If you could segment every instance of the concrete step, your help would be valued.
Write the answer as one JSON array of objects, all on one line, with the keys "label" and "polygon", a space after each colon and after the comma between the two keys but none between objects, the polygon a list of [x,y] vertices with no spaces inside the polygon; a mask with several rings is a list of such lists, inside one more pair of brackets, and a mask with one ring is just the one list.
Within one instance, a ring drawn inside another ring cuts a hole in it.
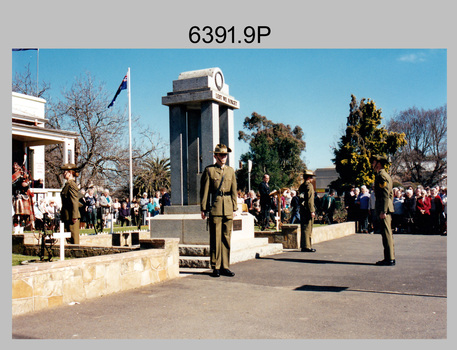
[{"label": "concrete step", "polygon": [[192,257],[186,256],[180,256],[179,261],[179,267],[182,268],[209,268],[210,266],[210,260],[209,256],[203,257],[205,256],[198,256],[200,257],[194,256],[190,256]]},{"label": "concrete step", "polygon": [[209,245],[188,245],[180,244],[179,247],[179,255],[182,256],[209,256]]},{"label": "concrete step", "polygon": [[[247,239],[235,240],[232,242],[230,259],[232,264],[233,263],[244,261],[270,255],[278,254],[283,252],[283,245],[279,243],[268,244],[268,238]],[[179,264],[180,268],[210,268],[209,247],[208,245],[179,245],[179,252],[180,253]]]}]

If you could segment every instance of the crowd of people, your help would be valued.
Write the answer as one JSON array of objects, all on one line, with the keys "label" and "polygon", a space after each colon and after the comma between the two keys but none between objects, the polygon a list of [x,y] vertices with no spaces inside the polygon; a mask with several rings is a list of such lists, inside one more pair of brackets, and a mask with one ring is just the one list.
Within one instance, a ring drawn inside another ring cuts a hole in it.
[{"label": "crowd of people", "polygon": [[80,222],[81,228],[94,228],[97,222],[103,221],[103,227],[107,227],[107,221],[111,215],[113,222],[122,226],[136,226],[139,228],[144,225],[148,225],[147,218],[162,214],[165,206],[171,206],[169,194],[165,188],[155,192],[154,196],[150,196],[145,192],[141,197],[133,198],[132,202],[127,198],[120,200],[111,196],[108,190],[102,191],[98,197],[95,193],[95,189],[92,187],[87,190],[81,189],[80,204],[80,211],[81,217]]},{"label": "crowd of people", "polygon": [[[394,211],[392,215],[392,229],[394,233],[447,234],[447,189],[438,186],[430,187],[419,186],[415,189],[398,187],[393,189],[394,195],[393,199]],[[278,197],[280,201],[281,213],[280,223],[299,224],[300,220],[299,202],[296,190],[287,188],[279,196],[268,193],[261,202],[261,191],[250,190],[248,193],[238,190],[238,200],[239,210],[243,208],[254,216],[257,224],[263,229],[275,226],[278,215]],[[356,231],[362,233],[372,233],[376,231],[375,204],[375,198],[374,191],[363,184],[360,188],[354,187],[343,196],[343,203],[348,215],[346,221],[356,221]],[[325,224],[332,224],[336,222],[334,218],[338,198],[336,190],[330,190],[321,197],[315,196],[316,221]]]},{"label": "crowd of people", "polygon": [[[171,205],[170,196],[165,188],[155,192],[152,197],[145,193],[129,202],[129,198],[122,199],[112,198],[108,190],[97,193],[95,187],[91,187],[86,190],[81,188],[79,197],[80,229],[95,229],[97,225],[107,227],[108,214],[112,214],[114,222],[122,226],[137,226],[148,225],[147,218],[162,214],[165,206]],[[394,212],[392,216],[392,229],[394,233],[447,234],[447,189],[438,186],[430,187],[417,186],[417,188],[409,187],[405,188],[397,187],[393,189],[393,198]],[[289,188],[282,189],[281,193],[269,190],[269,177],[266,173],[257,191],[244,192],[238,189],[238,211],[246,211],[253,215],[258,226],[263,230],[270,227],[276,227],[278,219],[281,223],[300,224],[300,208],[297,190]],[[30,184],[20,166],[15,163],[13,173],[13,224],[21,225],[21,218],[27,217],[36,230],[43,229],[45,219],[57,223],[60,219],[60,207],[53,198],[33,200],[33,195],[30,191]],[[356,221],[356,231],[362,233],[376,233],[375,200],[374,191],[365,186],[351,188],[342,198],[347,214],[346,221]],[[334,224],[334,214],[336,210],[337,194],[335,190],[331,190],[321,198],[315,194],[316,221],[328,224]],[[281,215],[278,214],[281,207]],[[22,220],[23,226],[26,220]]]},{"label": "crowd of people", "polygon": [[[132,202],[127,198],[120,200],[111,196],[109,190],[104,190],[97,194],[94,186],[87,189],[81,189],[79,197],[80,225],[80,229],[97,229],[107,227],[109,218],[112,217],[113,222],[121,226],[136,226],[139,228],[144,225],[148,225],[147,218],[156,216],[164,213],[164,206],[171,206],[170,196],[165,188],[155,192],[153,197],[149,197],[147,193],[143,193],[142,197],[133,198]],[[32,221],[34,219],[34,229],[43,231],[46,220],[52,227],[57,228],[60,220],[61,207],[56,200],[51,197],[47,199],[41,198],[37,201],[33,201]],[[13,208],[13,218],[15,213]]]},{"label": "crowd of people", "polygon": [[[266,174],[257,192],[253,190],[246,192],[238,190],[238,210],[248,212],[254,216],[257,224],[263,229],[270,227],[270,225],[276,226],[276,220],[277,218],[283,223],[300,223],[299,204],[298,194],[296,190],[288,188],[282,189],[281,193],[274,191],[270,191],[268,185],[269,179],[269,175]],[[281,210],[280,220],[279,218],[279,209]]]},{"label": "crowd of people", "polygon": [[[392,229],[394,233],[440,234],[444,235],[447,234],[447,189],[438,186],[430,187],[417,186],[416,190],[411,186],[406,188],[398,187],[393,188],[393,200],[394,212],[392,215]],[[357,232],[366,233],[371,233],[376,232],[376,219],[374,213],[375,197],[374,192],[369,190],[365,185],[359,188],[353,187],[344,197],[344,202],[347,213],[347,221],[355,221],[357,225]]]}]

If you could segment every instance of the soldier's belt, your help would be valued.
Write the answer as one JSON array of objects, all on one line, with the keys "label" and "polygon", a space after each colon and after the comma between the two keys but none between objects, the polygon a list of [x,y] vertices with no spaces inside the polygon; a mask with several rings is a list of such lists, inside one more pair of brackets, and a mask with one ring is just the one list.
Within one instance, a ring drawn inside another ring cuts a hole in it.
[{"label": "soldier's belt", "polygon": [[219,191],[214,195],[219,196],[231,196],[231,192],[225,192]]}]

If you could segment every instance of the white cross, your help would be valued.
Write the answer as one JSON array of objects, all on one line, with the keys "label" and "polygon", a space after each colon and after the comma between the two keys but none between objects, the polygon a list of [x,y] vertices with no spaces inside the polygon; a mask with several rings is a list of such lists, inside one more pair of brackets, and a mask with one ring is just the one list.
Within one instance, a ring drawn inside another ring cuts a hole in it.
[{"label": "white cross", "polygon": [[69,232],[64,232],[64,224],[62,221],[60,224],[60,232],[56,232],[50,237],[60,239],[60,259],[61,261],[64,260],[65,256],[65,249],[64,244],[65,246],[65,239],[71,237],[71,233]]},{"label": "white cross", "polygon": [[112,213],[110,213],[109,215],[108,213],[107,220],[107,225],[110,229],[110,233],[112,234],[113,233],[114,223],[114,218]]},{"label": "white cross", "polygon": [[152,220],[155,218],[149,215],[151,214],[149,212],[148,215],[145,220],[148,222],[148,227],[150,227],[150,220]]},{"label": "white cross", "polygon": [[279,216],[275,216],[276,226],[276,231],[280,231],[279,230],[280,217]]}]

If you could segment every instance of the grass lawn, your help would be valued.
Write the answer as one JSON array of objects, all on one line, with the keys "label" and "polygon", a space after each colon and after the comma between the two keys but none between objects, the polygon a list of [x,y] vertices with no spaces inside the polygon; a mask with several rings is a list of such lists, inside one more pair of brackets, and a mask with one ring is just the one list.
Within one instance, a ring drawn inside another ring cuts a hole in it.
[{"label": "grass lawn", "polygon": [[16,266],[21,264],[22,261],[31,260],[37,260],[41,259],[37,256],[30,256],[18,254],[12,254],[12,266]]},{"label": "grass lawn", "polygon": [[[122,226],[118,225],[115,224],[113,228],[113,232],[117,232],[130,231],[138,230],[138,226],[126,226],[120,227]],[[80,234],[95,234],[95,233],[94,229],[81,229],[80,232]],[[104,228],[103,232],[106,233],[110,233],[112,229],[108,228]],[[148,226],[146,225],[140,227],[141,230],[148,230]]]}]

